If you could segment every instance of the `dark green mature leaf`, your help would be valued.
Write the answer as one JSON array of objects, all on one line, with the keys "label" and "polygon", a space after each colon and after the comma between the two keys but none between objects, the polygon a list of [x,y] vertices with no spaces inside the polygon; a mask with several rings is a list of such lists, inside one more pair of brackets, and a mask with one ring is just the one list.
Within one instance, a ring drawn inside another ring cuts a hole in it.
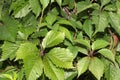
[{"label": "dark green mature leaf", "polygon": [[111,12],[109,13],[110,19],[110,23],[112,26],[112,28],[114,28],[116,32],[120,35],[120,18],[118,14]]},{"label": "dark green mature leaf", "polygon": [[103,48],[109,45],[109,42],[106,41],[101,39],[97,39],[99,40],[94,41],[92,45],[92,49],[95,50]]},{"label": "dark green mature leaf", "polygon": [[32,54],[37,55],[38,51],[38,50],[35,44],[28,42],[26,42],[22,44],[19,46],[19,48],[16,53],[16,60],[20,59],[24,59],[26,57],[30,55],[34,55]]},{"label": "dark green mature leaf", "polygon": [[0,28],[0,40],[5,40],[14,42],[16,38],[19,25],[19,23],[15,20],[7,16],[3,16],[2,18],[2,22],[4,23],[1,23]]},{"label": "dark green mature leaf", "polygon": [[84,22],[83,29],[87,35],[91,38],[92,37],[93,29],[91,20],[87,20]]},{"label": "dark green mature leaf", "polygon": [[43,10],[47,7],[50,1],[51,0],[40,0],[41,4],[42,4]]},{"label": "dark green mature leaf", "polygon": [[104,70],[104,65],[102,61],[96,57],[93,57],[91,60],[89,67],[89,69],[94,76],[99,80],[101,80],[99,79],[103,76]]},{"label": "dark green mature leaf", "polygon": [[90,62],[90,58],[89,57],[85,57],[81,59],[80,59],[77,64],[78,77],[87,70]]},{"label": "dark green mature leaf", "polygon": [[44,72],[47,77],[52,80],[64,80],[64,73],[63,69],[58,68],[51,62],[47,56],[46,55],[43,59],[44,68]]},{"label": "dark green mature leaf", "polygon": [[32,55],[28,55],[30,56],[25,57],[23,61],[24,61],[24,67],[25,73],[27,80],[35,80],[39,77],[40,77],[43,71],[43,65],[41,57],[39,57],[34,54]]},{"label": "dark green mature leaf", "polygon": [[1,59],[3,60],[7,60],[5,59],[10,58],[11,61],[14,57],[15,59],[15,52],[17,51],[18,47],[18,45],[14,43],[12,43],[5,41],[1,48],[2,48],[3,53],[2,54]]},{"label": "dark green mature leaf", "polygon": [[38,17],[41,11],[41,8],[39,0],[29,0],[30,6],[33,12],[35,13],[36,17]]},{"label": "dark green mature leaf", "polygon": [[105,57],[109,59],[114,62],[115,62],[115,57],[114,53],[111,53],[113,52],[108,49],[100,49],[102,50],[97,51]]},{"label": "dark green mature leaf", "polygon": [[56,45],[62,42],[63,42],[64,38],[65,38],[65,34],[63,32],[51,30],[52,31],[49,31],[43,40],[42,45],[43,48],[51,47]]},{"label": "dark green mature leaf", "polygon": [[47,53],[47,55],[53,63],[54,64],[59,67],[66,68],[73,68],[73,64],[72,64],[74,56],[73,55],[70,51],[71,50],[63,48],[57,47],[59,48],[54,48]]}]

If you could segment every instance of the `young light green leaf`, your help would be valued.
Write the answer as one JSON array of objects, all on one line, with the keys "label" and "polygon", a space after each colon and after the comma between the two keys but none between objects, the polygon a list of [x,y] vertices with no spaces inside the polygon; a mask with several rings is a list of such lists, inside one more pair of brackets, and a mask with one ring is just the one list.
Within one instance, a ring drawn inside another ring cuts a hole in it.
[{"label": "young light green leaf", "polygon": [[65,80],[72,80],[76,77],[74,76],[77,76],[77,71],[72,71],[74,70],[70,71],[66,71],[65,74]]},{"label": "young light green leaf", "polygon": [[96,57],[93,57],[91,60],[89,67],[89,69],[94,76],[99,80],[101,80],[99,79],[103,76],[104,70],[104,65],[102,61]]},{"label": "young light green leaf", "polygon": [[110,23],[112,26],[112,28],[114,28],[116,32],[120,35],[120,18],[118,14],[110,12],[109,14],[110,18]]},{"label": "young light green leaf", "polygon": [[62,42],[63,42],[64,38],[65,38],[65,34],[63,32],[51,30],[52,31],[49,31],[43,40],[42,45],[43,48],[46,48],[54,46]]},{"label": "young light green leaf", "polygon": [[51,0],[40,0],[41,3],[43,7],[43,10],[47,7],[50,1]]},{"label": "young light green leaf", "polygon": [[38,50],[35,44],[29,42],[25,42],[27,43],[24,43],[19,46],[19,48],[16,53],[16,60],[21,59],[23,59],[28,56],[33,54],[36,55],[37,55],[38,51]]},{"label": "young light green leaf", "polygon": [[88,69],[89,64],[90,60],[89,57],[85,57],[81,59],[80,59],[77,64],[78,77]]},{"label": "young light green leaf", "polygon": [[1,75],[3,79],[4,77],[6,80],[6,78],[10,80],[13,80],[12,75],[8,74],[3,74]]},{"label": "young light green leaf", "polygon": [[60,7],[62,3],[62,0],[56,0],[56,1],[59,5]]},{"label": "young light green leaf", "polygon": [[109,42],[106,41],[101,39],[97,39],[99,40],[94,41],[92,45],[92,50],[97,50],[105,47],[109,45]]},{"label": "young light green leaf", "polygon": [[89,48],[90,48],[90,42],[86,40],[82,39],[76,39],[75,42],[83,45]]},{"label": "young light green leaf", "polygon": [[102,7],[110,2],[112,0],[101,0],[101,7]]},{"label": "young light green leaf", "polygon": [[59,27],[59,29],[60,31],[65,33],[66,38],[70,40],[71,41],[72,41],[72,37],[70,32],[67,28],[63,27]]},{"label": "young light green leaf", "polygon": [[15,52],[17,51],[18,47],[18,45],[16,44],[5,41],[1,48],[2,48],[3,53],[2,54],[1,59],[5,60],[9,58],[10,58],[10,60],[14,59],[15,57]]},{"label": "young light green leaf", "polygon": [[52,80],[64,80],[64,73],[63,69],[61,69],[57,67],[51,62],[47,56],[46,55],[43,59],[44,67],[44,72],[47,77]]},{"label": "young light green leaf", "polygon": [[41,8],[39,0],[29,0],[30,6],[32,10],[36,16],[37,17],[38,17],[41,11]]},{"label": "young light green leaf", "polygon": [[54,64],[59,67],[66,68],[73,68],[73,64],[72,64],[74,56],[73,55],[70,51],[71,50],[63,48],[57,47],[59,48],[54,48],[47,53],[47,57],[49,57],[49,58],[53,63]]},{"label": "young light green leaf", "polygon": [[24,17],[31,11],[30,6],[31,5],[27,4],[21,8],[18,12],[14,14],[15,18],[20,18]]},{"label": "young light green leaf", "polygon": [[91,20],[86,20],[83,25],[83,29],[87,35],[91,38],[92,37],[93,29]]},{"label": "young light green leaf", "polygon": [[40,77],[43,71],[43,65],[41,57],[39,57],[35,55],[30,55],[26,57],[25,57],[23,61],[24,61],[24,67],[25,73],[27,80],[35,80],[39,77]]},{"label": "young light green leaf", "polygon": [[108,49],[100,49],[102,50],[97,51],[105,57],[109,59],[114,62],[115,62],[115,55],[112,53],[113,52]]}]

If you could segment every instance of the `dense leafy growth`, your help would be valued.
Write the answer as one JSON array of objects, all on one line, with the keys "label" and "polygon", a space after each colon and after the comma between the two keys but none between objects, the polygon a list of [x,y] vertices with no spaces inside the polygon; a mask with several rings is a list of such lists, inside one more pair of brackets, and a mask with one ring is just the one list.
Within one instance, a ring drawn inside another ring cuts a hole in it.
[{"label": "dense leafy growth", "polygon": [[0,0],[0,80],[78,80],[120,80],[120,45],[119,41],[120,33],[120,0]]}]

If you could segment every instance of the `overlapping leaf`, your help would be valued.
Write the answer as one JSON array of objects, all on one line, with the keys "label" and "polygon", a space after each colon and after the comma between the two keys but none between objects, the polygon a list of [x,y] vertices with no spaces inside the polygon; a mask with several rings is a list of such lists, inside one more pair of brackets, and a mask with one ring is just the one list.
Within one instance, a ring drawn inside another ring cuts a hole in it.
[{"label": "overlapping leaf", "polygon": [[94,76],[99,80],[101,80],[99,79],[103,76],[104,70],[104,65],[102,61],[96,57],[94,57],[93,59],[92,57],[89,67],[89,69]]},{"label": "overlapping leaf", "polygon": [[57,47],[59,48],[54,48],[51,50],[49,50],[51,51],[47,53],[47,55],[53,63],[54,64],[59,67],[66,68],[73,68],[73,63],[72,65],[73,60],[73,56],[74,57],[72,53],[71,53],[69,49],[61,48]]},{"label": "overlapping leaf", "polygon": [[63,32],[51,30],[52,31],[49,31],[43,40],[42,45],[43,48],[51,47],[57,45],[62,42],[63,42],[64,38],[65,38],[65,34]]},{"label": "overlapping leaf", "polygon": [[13,43],[7,42],[8,41],[4,42],[4,43],[1,48],[2,48],[3,53],[2,54],[1,59],[6,60],[8,58],[10,58],[11,61],[14,57],[15,59],[15,52],[17,51],[18,47],[18,45]]},{"label": "overlapping leaf", "polygon": [[43,71],[43,66],[41,57],[39,57],[33,54],[34,55],[30,55],[26,57],[25,57],[23,61],[24,61],[24,67],[25,73],[27,80],[35,80],[39,77],[40,77]]},{"label": "overlapping leaf", "polygon": [[43,60],[44,68],[44,72],[47,77],[52,80],[64,80],[64,73],[63,69],[58,68],[51,62],[47,56],[45,56]]}]

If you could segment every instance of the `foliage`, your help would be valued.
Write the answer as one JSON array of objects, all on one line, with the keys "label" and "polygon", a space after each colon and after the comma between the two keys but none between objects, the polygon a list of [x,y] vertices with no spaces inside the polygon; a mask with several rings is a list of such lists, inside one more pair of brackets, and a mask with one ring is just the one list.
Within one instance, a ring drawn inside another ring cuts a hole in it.
[{"label": "foliage", "polygon": [[0,80],[78,80],[120,80],[120,49],[119,37],[120,37],[120,0],[0,0]]}]

